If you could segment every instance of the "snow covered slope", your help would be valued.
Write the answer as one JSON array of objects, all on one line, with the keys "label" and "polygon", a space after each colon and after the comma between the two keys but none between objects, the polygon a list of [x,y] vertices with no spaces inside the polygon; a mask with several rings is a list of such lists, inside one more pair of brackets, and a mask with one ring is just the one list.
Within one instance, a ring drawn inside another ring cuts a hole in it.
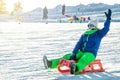
[{"label": "snow covered slope", "polygon": [[[103,66],[105,68],[106,72],[96,73],[90,73],[79,75],[75,75],[77,76],[72,75],[60,74],[56,69],[50,70],[51,69],[45,70],[43,65],[42,58],[43,55],[47,55],[48,59],[58,58],[59,57],[63,55],[72,51],[75,45],[75,44],[83,32],[87,29],[86,25],[88,25],[86,23],[82,24],[72,23],[61,23],[63,24],[57,23],[50,23],[46,24],[42,23],[23,23],[19,24],[15,23],[0,23],[0,80],[120,80],[120,34],[119,36],[120,30],[120,26],[119,28],[120,23],[112,23],[111,26],[110,32],[108,33],[108,37],[105,37],[102,41],[98,54],[98,58],[102,60]],[[103,27],[103,23],[99,23],[99,26]]]}]

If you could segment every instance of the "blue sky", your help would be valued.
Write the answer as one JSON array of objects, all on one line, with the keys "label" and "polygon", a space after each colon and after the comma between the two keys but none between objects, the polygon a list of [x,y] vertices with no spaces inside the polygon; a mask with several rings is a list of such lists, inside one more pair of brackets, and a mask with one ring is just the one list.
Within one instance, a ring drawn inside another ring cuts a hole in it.
[{"label": "blue sky", "polygon": [[46,4],[47,8],[53,8],[57,5],[60,4],[64,4],[68,6],[72,6],[80,4],[80,3],[86,5],[90,3],[101,3],[110,4],[111,5],[116,3],[120,4],[120,0],[103,0],[105,1],[101,0],[3,0],[6,2],[7,6],[7,10],[10,11],[13,9],[13,4],[19,1],[20,2],[22,3],[23,10],[24,12],[32,10],[38,7],[39,7],[43,8]]}]

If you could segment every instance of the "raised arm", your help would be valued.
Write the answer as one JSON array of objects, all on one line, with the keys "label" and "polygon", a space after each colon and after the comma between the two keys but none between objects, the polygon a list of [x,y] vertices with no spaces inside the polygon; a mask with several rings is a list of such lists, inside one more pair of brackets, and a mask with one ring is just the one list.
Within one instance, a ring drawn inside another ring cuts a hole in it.
[{"label": "raised arm", "polygon": [[110,25],[111,21],[111,16],[112,12],[109,8],[107,14],[105,11],[106,19],[106,20],[104,24],[104,28],[99,31],[100,35],[100,37],[104,37],[107,33],[109,30]]}]

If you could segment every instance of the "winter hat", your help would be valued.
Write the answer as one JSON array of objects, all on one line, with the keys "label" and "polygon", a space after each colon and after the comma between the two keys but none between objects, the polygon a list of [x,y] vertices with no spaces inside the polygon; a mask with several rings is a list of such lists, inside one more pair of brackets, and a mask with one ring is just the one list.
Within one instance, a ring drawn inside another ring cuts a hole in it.
[{"label": "winter hat", "polygon": [[98,25],[98,20],[96,19],[90,19],[89,23],[88,22],[88,26],[90,24],[93,24],[97,29]]}]

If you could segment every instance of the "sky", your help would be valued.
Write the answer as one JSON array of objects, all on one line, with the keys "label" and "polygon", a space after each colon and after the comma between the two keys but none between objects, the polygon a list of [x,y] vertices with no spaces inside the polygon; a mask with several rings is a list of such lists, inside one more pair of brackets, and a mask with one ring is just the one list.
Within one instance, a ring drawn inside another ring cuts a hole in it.
[{"label": "sky", "polygon": [[4,0],[4,2],[5,2],[7,6],[6,7],[8,11],[12,11],[13,7],[13,4],[19,1],[20,2],[21,2],[23,8],[23,12],[31,11],[32,10],[38,7],[44,8],[44,6],[48,6],[46,7],[50,9],[51,8],[53,8],[60,4],[62,5],[65,4],[67,6],[74,6],[79,4],[83,4],[86,5],[92,3],[103,3],[112,5],[117,3],[120,4],[120,0],[104,0],[104,3],[103,0]]}]

